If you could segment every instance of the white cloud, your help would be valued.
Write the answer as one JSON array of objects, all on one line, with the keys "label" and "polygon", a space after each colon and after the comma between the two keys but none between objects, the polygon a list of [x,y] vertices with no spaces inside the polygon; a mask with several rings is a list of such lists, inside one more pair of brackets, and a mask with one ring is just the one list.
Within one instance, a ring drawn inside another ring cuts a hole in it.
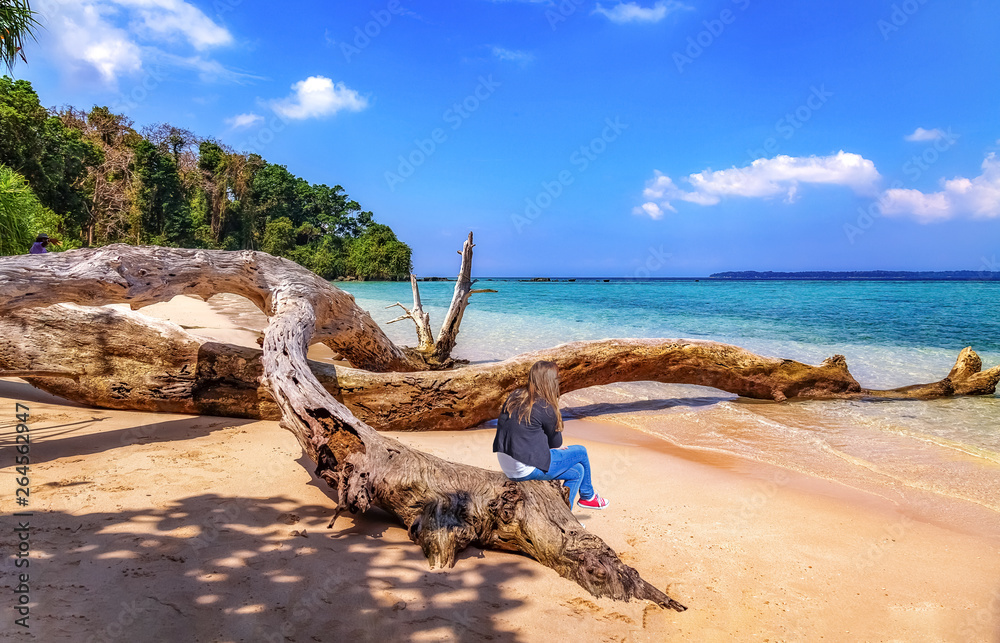
[{"label": "white cloud", "polygon": [[38,0],[37,7],[45,27],[39,34],[40,47],[67,75],[83,82],[93,82],[114,88],[121,77],[139,75],[147,63],[175,60],[188,63],[180,66],[198,68],[221,65],[210,60],[175,50],[190,47],[199,52],[233,43],[233,36],[226,28],[217,24],[197,7],[183,0]]},{"label": "white cloud", "polygon": [[243,83],[250,79],[262,80],[262,77],[253,75],[228,68],[216,60],[199,55],[187,56],[181,56],[164,52],[160,50],[146,48],[144,52],[144,64],[148,67],[152,64],[156,75],[169,75],[169,68],[175,68],[186,69],[197,72],[201,82],[212,83],[220,81],[236,83]]},{"label": "white cloud", "polygon": [[368,107],[367,99],[361,96],[354,90],[348,88],[342,83],[334,83],[331,79],[321,76],[312,76],[291,86],[294,93],[287,98],[271,102],[272,109],[283,117],[296,120],[333,115],[342,110],[360,111]]},{"label": "white cloud", "polygon": [[[637,207],[632,211],[636,214],[645,214],[654,220],[658,220],[662,218],[664,213],[660,207],[655,202],[648,202]],[[669,208],[673,211],[677,211],[672,208]]]},{"label": "white cloud", "polygon": [[251,127],[264,122],[264,118],[261,116],[251,112],[252,113],[239,114],[229,118],[225,118],[225,122],[233,129],[243,129]]},{"label": "white cloud", "polygon": [[495,46],[492,49],[492,55],[502,61],[510,61],[522,65],[526,64],[532,61],[534,58],[533,54],[524,51],[516,50],[512,50]]},{"label": "white cloud", "polygon": [[613,22],[620,24],[635,22],[657,23],[670,14],[678,10],[690,8],[676,0],[659,0],[651,7],[643,7],[635,2],[620,2],[609,9],[605,8],[599,3],[592,13],[603,15]]},{"label": "white cloud", "polygon": [[105,0],[133,10],[131,27],[135,32],[150,38],[171,41],[181,38],[200,51],[233,43],[233,37],[229,31],[212,20],[198,8],[182,0]]},{"label": "white cloud", "polygon": [[[801,157],[778,156],[772,159],[759,159],[748,166],[718,171],[707,170],[684,177],[679,181],[691,188],[682,187],[657,170],[642,193],[646,201],[632,212],[661,220],[665,211],[676,212],[673,202],[684,201],[706,206],[718,204],[724,197],[766,198],[784,194],[789,202],[796,198],[800,186],[808,184],[843,185],[860,194],[876,194],[875,187],[881,178],[872,162],[858,155],[841,151],[837,155]],[[916,189],[894,188],[880,192],[878,203],[884,216],[911,216],[923,223],[943,221],[963,216],[979,219],[1000,219],[1000,160],[996,153],[990,153],[983,161],[980,174],[974,178],[958,177],[941,181],[941,190],[929,194]]]},{"label": "white cloud", "polygon": [[74,2],[63,3],[56,0],[41,0],[37,5],[46,26],[41,32],[40,37],[51,36],[55,56],[66,63],[72,72],[87,71],[97,75],[100,82],[113,85],[119,76],[137,73],[143,68],[140,48],[126,31],[113,25],[111,20],[119,11],[114,7],[100,3]]},{"label": "white cloud", "polygon": [[873,194],[880,177],[873,162],[855,154],[841,151],[836,154],[827,156],[793,157],[782,155],[769,159],[757,159],[748,166],[716,171],[706,170],[680,179],[691,188],[681,188],[670,178],[657,170],[642,194],[647,201],[636,212],[640,214],[644,213],[655,219],[660,218],[663,210],[676,211],[672,203],[679,200],[706,206],[717,204],[725,197],[767,198],[782,195],[790,202],[796,199],[800,184],[842,185],[862,194]]},{"label": "white cloud", "polygon": [[981,175],[971,179],[960,177],[943,181],[941,191],[928,194],[915,189],[891,189],[886,191],[880,201],[883,214],[890,216],[912,215],[923,223],[946,220],[959,216],[966,215],[975,218],[1000,218],[1000,161],[993,152],[983,160]]},{"label": "white cloud", "polygon": [[904,140],[911,142],[922,142],[935,141],[943,138],[947,135],[943,130],[936,128],[929,130],[919,127],[912,133],[904,137]]}]

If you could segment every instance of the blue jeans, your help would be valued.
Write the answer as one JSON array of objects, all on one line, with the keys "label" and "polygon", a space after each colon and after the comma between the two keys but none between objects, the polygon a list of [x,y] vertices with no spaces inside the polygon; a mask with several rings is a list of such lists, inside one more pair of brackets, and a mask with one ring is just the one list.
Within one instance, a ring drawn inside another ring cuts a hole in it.
[{"label": "blue jeans", "polygon": [[551,461],[548,471],[544,472],[537,468],[529,475],[517,479],[514,481],[543,480],[563,480],[570,491],[570,509],[572,510],[576,498],[579,493],[581,499],[591,499],[595,494],[591,481],[591,473],[589,460],[586,448],[580,445],[573,445],[562,449],[550,449]]}]

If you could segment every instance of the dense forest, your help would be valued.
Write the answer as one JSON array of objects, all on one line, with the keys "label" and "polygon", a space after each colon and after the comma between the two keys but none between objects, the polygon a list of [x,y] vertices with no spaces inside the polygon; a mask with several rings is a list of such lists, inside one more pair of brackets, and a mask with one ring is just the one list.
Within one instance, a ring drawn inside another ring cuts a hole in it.
[{"label": "dense forest", "polygon": [[0,77],[0,254],[24,254],[37,233],[44,232],[60,240],[59,250],[121,242],[193,248],[261,250],[293,260],[326,278],[349,276],[373,279],[400,278],[411,271],[411,249],[337,186],[313,184],[256,155],[237,152],[216,141],[167,124],[149,126],[137,131],[129,118],[98,106],[86,112],[71,108],[45,109],[28,81]]}]

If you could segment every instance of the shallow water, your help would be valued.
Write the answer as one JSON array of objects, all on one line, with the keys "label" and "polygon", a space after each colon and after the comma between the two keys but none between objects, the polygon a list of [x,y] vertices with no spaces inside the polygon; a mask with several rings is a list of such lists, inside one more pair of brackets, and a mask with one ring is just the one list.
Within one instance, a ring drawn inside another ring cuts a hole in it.
[{"label": "shallow water", "polygon": [[[481,280],[476,287],[495,288],[500,292],[474,295],[464,318],[455,356],[477,361],[495,360],[569,341],[615,337],[680,337],[715,340],[739,345],[758,353],[816,363],[833,354],[845,354],[852,373],[865,388],[888,388],[943,379],[962,348],[973,345],[987,368],[1000,362],[1000,282],[835,282],[602,281],[581,279],[574,282],[530,283],[513,280]],[[569,417],[599,417],[657,435],[682,446],[721,452],[775,464],[902,501],[931,496],[951,498],[1000,513],[1000,399],[995,396],[924,401],[816,401],[781,404],[749,402],[710,388],[652,383],[630,383],[597,387],[563,396]],[[384,324],[400,312],[384,306],[412,301],[408,283],[341,283],[399,343],[414,344],[412,323]],[[442,321],[454,283],[423,282],[420,290],[434,326]]]}]

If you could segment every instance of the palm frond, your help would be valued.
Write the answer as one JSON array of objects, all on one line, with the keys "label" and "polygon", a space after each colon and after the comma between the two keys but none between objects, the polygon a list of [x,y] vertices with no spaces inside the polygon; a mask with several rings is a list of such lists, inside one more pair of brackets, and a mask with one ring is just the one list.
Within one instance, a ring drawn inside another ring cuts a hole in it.
[{"label": "palm frond", "polygon": [[41,25],[36,18],[36,13],[31,9],[29,0],[0,0],[0,61],[12,74],[14,65],[18,57],[27,62],[23,49],[26,39],[35,39],[35,31]]}]

